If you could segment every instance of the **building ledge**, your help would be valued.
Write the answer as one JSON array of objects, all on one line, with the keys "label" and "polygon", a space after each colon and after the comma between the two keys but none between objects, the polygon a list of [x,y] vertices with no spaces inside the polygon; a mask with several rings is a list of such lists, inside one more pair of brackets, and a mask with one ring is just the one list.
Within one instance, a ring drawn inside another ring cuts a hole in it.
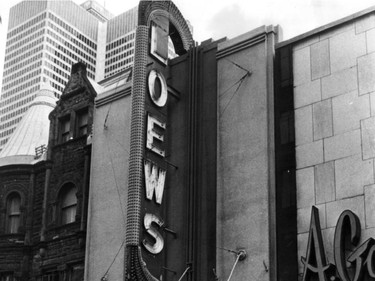
[{"label": "building ledge", "polygon": [[9,156],[1,158],[0,159],[0,167],[5,166],[12,165],[29,164],[33,164],[33,163],[35,160],[35,156],[33,155],[12,155],[14,156]]},{"label": "building ledge", "polygon": [[276,44],[276,48],[280,48],[287,45],[304,40],[308,38],[323,32],[329,31],[330,29],[337,28],[338,26],[346,24],[354,20],[364,16],[375,12],[375,6],[366,9],[348,16],[338,20],[332,22],[312,30],[282,42]]}]

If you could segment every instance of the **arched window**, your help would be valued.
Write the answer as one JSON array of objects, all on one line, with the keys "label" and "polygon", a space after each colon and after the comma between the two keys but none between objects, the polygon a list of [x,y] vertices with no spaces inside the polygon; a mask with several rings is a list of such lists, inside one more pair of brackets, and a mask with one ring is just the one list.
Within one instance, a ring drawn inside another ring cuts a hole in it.
[{"label": "arched window", "polygon": [[77,189],[74,184],[66,184],[62,189],[60,194],[61,210],[61,222],[62,224],[66,224],[71,223],[75,221],[77,205],[77,196],[76,198]]},{"label": "arched window", "polygon": [[12,192],[8,197],[6,202],[7,212],[7,224],[6,229],[7,233],[18,233],[20,224],[21,214],[20,205],[21,207],[21,198],[19,194],[15,192]]}]

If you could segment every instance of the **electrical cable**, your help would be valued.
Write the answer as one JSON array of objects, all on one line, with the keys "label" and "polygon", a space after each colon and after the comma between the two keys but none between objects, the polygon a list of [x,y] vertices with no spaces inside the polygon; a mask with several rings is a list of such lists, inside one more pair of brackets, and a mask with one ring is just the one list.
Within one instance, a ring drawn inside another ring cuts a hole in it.
[{"label": "electrical cable", "polygon": [[[118,196],[119,201],[122,214],[123,221],[125,227],[126,223],[125,214],[121,198],[119,189],[115,172],[112,157],[112,152],[110,148],[109,143],[110,142],[106,141],[107,149],[109,153],[109,158],[114,179]],[[101,278],[101,281],[106,281],[107,279],[107,275],[118,256],[125,243],[126,239],[124,238],[117,252],[108,268]],[[107,123],[110,111],[111,111],[112,103],[111,101],[104,122],[103,126],[104,130],[108,129]],[[119,83],[122,80],[119,80],[116,85],[114,93],[116,94]],[[104,134],[106,138],[107,138],[107,134]]]},{"label": "electrical cable", "polygon": [[238,80],[236,84],[239,83],[239,84],[235,91],[229,100],[225,107],[221,113],[221,115],[224,114],[224,113],[228,107],[232,100],[235,95],[238,91],[245,79],[245,78],[249,76],[249,75],[247,72],[239,81]]},{"label": "electrical cable", "polygon": [[237,255],[236,260],[233,266],[230,274],[227,280],[227,281],[231,281],[230,280],[233,274],[235,268],[240,258],[241,254],[240,251]]},{"label": "electrical cable", "polygon": [[107,147],[109,151],[109,156],[111,164],[111,167],[113,175],[115,182],[116,188],[121,209],[122,213],[123,221],[124,221],[124,225],[126,225],[126,222],[124,209],[122,203],[121,197],[119,189],[115,172],[112,158],[112,154],[109,144],[108,146],[108,142],[105,143],[107,143]]},{"label": "electrical cable", "polygon": [[[113,102],[111,102],[106,115],[104,122],[104,129],[107,129],[108,128],[107,124],[107,120],[111,109],[112,103]],[[117,91],[118,86],[120,81],[121,81],[120,76],[118,81],[117,81],[115,89],[114,88],[114,93],[118,92]],[[130,71],[132,75],[132,67],[130,70]],[[126,71],[124,74],[127,73]]]},{"label": "electrical cable", "polygon": [[120,247],[111,263],[108,268],[107,270],[104,274],[101,280],[107,280],[106,277],[107,276],[110,269],[114,263],[121,250],[124,245],[126,240],[125,239],[124,237],[122,244],[121,243]]},{"label": "electrical cable", "polygon": [[184,276],[186,275],[190,268],[190,266],[188,266],[181,276],[178,281],[181,281]]}]

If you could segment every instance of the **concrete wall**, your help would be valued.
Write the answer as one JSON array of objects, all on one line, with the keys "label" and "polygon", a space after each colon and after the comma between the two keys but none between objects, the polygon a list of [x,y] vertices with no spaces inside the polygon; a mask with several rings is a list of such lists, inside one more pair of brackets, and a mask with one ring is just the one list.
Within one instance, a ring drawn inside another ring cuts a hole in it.
[{"label": "concrete wall", "polygon": [[[373,203],[375,196],[374,173],[375,143],[375,15],[371,13],[348,21],[294,43],[293,52],[294,96],[295,113],[297,201],[298,256],[305,256],[310,222],[311,206],[315,205],[319,209],[322,232],[329,262],[334,263],[332,252],[333,236],[338,217],[346,209],[352,210],[360,218],[362,230],[362,242],[371,236],[375,238],[375,209]],[[303,272],[303,266],[299,261],[299,270]]]},{"label": "concrete wall", "polygon": [[[273,140],[273,48],[275,32],[271,27],[262,27],[243,35],[218,45],[218,94],[219,98],[218,113],[218,165],[217,198],[217,271],[219,280],[227,280],[237,256],[221,248],[234,250],[245,249],[248,255],[244,261],[240,261],[234,271],[232,280],[270,280],[272,273],[267,269],[276,267],[269,264],[273,263],[274,245],[274,238],[270,232],[276,229],[271,215],[274,203]],[[247,72],[240,67],[250,71],[251,75],[246,76]]]},{"label": "concrete wall", "polygon": [[[92,147],[92,160],[90,186],[87,235],[85,280],[100,280],[108,270],[108,280],[122,280],[124,275],[124,248],[122,244],[125,237],[125,230],[127,187],[130,123],[130,91],[125,91],[123,86],[115,89],[116,93],[104,93],[98,96],[94,115],[94,131]],[[119,255],[115,254],[120,250]]]}]

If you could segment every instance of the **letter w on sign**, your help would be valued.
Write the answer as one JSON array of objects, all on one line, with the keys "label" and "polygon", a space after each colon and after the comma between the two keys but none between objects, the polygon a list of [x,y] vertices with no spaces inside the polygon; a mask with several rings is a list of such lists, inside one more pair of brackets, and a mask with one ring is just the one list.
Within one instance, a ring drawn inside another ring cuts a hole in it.
[{"label": "letter w on sign", "polygon": [[146,199],[152,200],[154,192],[155,194],[155,198],[157,203],[161,205],[162,201],[166,175],[166,171],[152,164],[151,162],[146,160],[144,163],[145,182],[146,192]]}]

